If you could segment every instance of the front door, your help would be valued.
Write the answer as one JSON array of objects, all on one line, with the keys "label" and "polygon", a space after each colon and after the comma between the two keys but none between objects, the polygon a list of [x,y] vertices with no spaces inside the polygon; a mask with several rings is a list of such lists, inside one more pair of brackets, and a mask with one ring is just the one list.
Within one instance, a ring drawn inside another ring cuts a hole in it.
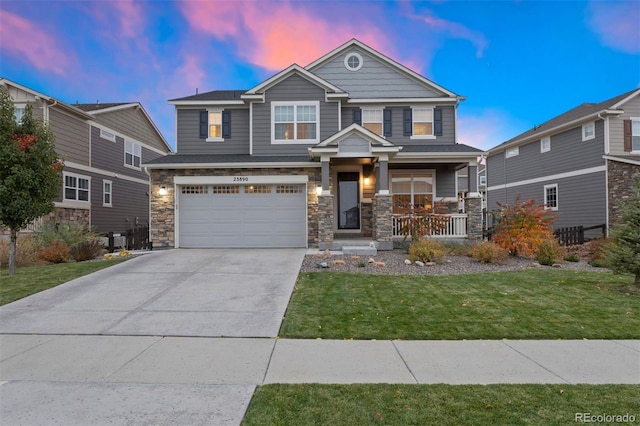
[{"label": "front door", "polygon": [[338,225],[338,229],[360,229],[360,203],[359,196],[360,192],[359,187],[359,172],[337,172],[338,190],[338,208],[339,214]]}]

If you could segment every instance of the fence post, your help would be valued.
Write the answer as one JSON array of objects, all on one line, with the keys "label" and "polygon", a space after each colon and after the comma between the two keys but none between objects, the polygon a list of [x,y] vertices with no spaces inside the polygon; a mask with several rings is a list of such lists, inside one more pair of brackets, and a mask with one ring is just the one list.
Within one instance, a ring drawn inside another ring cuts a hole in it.
[{"label": "fence post", "polygon": [[109,253],[113,253],[115,251],[114,242],[114,234],[113,232],[109,232],[107,235],[108,241],[108,251]]}]

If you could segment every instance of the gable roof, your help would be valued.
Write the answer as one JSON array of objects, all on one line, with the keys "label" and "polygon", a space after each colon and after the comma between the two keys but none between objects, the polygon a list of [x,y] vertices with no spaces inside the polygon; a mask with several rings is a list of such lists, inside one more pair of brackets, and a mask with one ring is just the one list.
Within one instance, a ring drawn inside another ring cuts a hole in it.
[{"label": "gable roof", "polygon": [[323,79],[296,64],[293,64],[284,70],[279,72],[273,76],[256,86],[246,92],[243,97],[245,98],[249,95],[256,95],[262,93],[269,88],[277,84],[292,75],[296,74],[321,87],[330,92],[342,94],[346,92],[326,80]]},{"label": "gable roof", "polygon": [[75,103],[75,107],[87,112],[93,112],[105,109],[107,109],[124,105],[128,105],[130,103],[105,103],[85,104],[81,104]]},{"label": "gable roof", "polygon": [[541,124],[515,137],[504,142],[489,150],[488,153],[492,153],[500,149],[521,144],[556,133],[561,130],[575,126],[585,121],[596,118],[599,115],[605,114],[610,115],[618,115],[624,112],[619,108],[630,99],[640,94],[640,89],[634,89],[630,91],[599,103],[584,103]]},{"label": "gable roof", "polygon": [[226,101],[241,100],[241,95],[246,94],[246,90],[216,90],[207,92],[169,100],[168,102],[171,104],[175,104],[180,103],[187,101]]},{"label": "gable roof", "polygon": [[336,133],[313,147],[313,148],[320,147],[325,147],[337,144],[339,140],[343,139],[354,134],[362,137],[379,146],[394,147],[395,145],[387,140],[356,123],[354,123],[349,126]]},{"label": "gable roof", "polygon": [[305,67],[305,69],[312,72],[314,70],[348,49],[355,46],[363,50],[385,63],[392,68],[401,73],[408,76],[431,89],[442,93],[448,97],[456,98],[463,101],[465,98],[456,94],[441,86],[403,65],[377,51],[354,38],[338,47]]}]

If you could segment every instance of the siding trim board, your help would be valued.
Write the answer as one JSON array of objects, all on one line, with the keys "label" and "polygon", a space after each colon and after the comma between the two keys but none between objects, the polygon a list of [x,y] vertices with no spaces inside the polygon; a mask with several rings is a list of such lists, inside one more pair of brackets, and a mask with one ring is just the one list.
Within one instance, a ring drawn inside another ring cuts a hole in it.
[{"label": "siding trim board", "polygon": [[91,172],[105,176],[116,178],[133,182],[148,185],[149,181],[112,172],[100,169],[90,166],[85,166],[80,164],[66,161],[65,164],[65,169],[67,167],[87,172]]},{"label": "siding trim board", "polygon": [[98,123],[92,120],[87,121],[90,127],[94,127],[102,131],[103,130],[116,135],[118,137],[131,141],[159,154],[165,155],[168,153],[165,151],[163,151],[155,147],[140,141],[134,138],[127,135],[123,134],[104,125]]},{"label": "siding trim board", "polygon": [[549,181],[553,181],[565,178],[578,176],[595,173],[598,173],[606,171],[606,165],[602,165],[594,167],[562,173],[530,179],[498,185],[494,185],[487,188],[487,191],[491,191],[521,186]]}]

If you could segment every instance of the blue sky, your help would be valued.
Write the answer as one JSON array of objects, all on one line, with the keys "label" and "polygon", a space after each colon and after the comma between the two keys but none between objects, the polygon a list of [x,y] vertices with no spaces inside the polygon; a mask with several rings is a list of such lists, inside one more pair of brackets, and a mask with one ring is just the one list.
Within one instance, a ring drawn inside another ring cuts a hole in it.
[{"label": "blue sky", "polygon": [[67,103],[114,102],[141,102],[169,143],[174,146],[174,110],[166,100],[217,89],[248,89],[293,63],[304,66],[354,37],[467,99],[459,106],[459,141],[486,150],[583,102],[599,102],[640,86],[640,1],[397,1],[315,1],[97,0],[76,1],[2,0],[0,7],[0,75]]}]

